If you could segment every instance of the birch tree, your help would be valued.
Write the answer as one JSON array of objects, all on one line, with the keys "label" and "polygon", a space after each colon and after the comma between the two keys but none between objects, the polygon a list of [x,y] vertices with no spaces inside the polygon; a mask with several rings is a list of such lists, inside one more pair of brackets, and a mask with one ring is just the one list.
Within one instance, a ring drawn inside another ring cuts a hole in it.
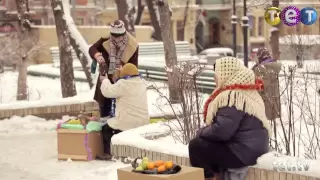
[{"label": "birch tree", "polygon": [[172,33],[171,28],[171,21],[170,16],[171,18],[168,2],[167,0],[158,0],[157,3],[159,10],[160,21],[161,35],[163,40],[165,55],[165,61],[167,69],[168,80],[169,90],[170,100],[171,98],[172,102],[176,101],[179,101],[179,97],[178,92],[175,90],[175,86],[174,77],[176,73],[177,57],[175,44]]},{"label": "birch tree", "polygon": [[51,5],[53,12],[56,26],[56,30],[60,55],[60,76],[62,95],[63,98],[75,96],[77,93],[76,94],[76,89],[74,77],[73,62],[71,50],[72,48],[70,42],[70,35],[66,22],[63,9],[63,5],[61,0],[51,0]]},{"label": "birch tree", "polygon": [[124,22],[126,30],[132,35],[135,36],[134,19],[134,15],[135,11],[132,5],[132,1],[130,0],[115,0],[115,2],[117,6],[118,18]]}]

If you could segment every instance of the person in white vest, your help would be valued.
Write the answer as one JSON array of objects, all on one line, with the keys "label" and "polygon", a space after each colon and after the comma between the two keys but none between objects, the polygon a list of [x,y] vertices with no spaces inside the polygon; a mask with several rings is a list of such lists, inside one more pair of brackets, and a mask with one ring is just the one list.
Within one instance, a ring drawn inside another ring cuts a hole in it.
[{"label": "person in white vest", "polygon": [[110,145],[112,136],[123,131],[139,127],[144,125],[149,124],[148,99],[147,101],[147,83],[139,74],[137,67],[133,64],[127,62],[119,71],[119,78],[113,85],[108,78],[104,76],[100,76],[101,84],[101,92],[104,97],[116,99],[115,112],[115,117],[108,119],[106,124],[103,126],[102,130],[104,147],[104,151],[105,155],[102,159],[106,160],[111,159]]}]

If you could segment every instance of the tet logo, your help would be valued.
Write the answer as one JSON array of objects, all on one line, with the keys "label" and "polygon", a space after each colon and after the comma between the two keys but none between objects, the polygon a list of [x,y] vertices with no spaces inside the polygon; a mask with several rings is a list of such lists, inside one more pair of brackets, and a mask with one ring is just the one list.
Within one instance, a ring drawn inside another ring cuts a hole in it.
[{"label": "tet logo", "polygon": [[280,24],[281,21],[288,26],[294,26],[301,22],[306,25],[310,25],[314,24],[317,20],[318,15],[315,9],[311,7],[306,7],[304,8],[300,11],[297,7],[293,6],[288,6],[281,11],[279,8],[275,7],[269,7],[265,13],[264,15],[267,23],[274,26]]}]

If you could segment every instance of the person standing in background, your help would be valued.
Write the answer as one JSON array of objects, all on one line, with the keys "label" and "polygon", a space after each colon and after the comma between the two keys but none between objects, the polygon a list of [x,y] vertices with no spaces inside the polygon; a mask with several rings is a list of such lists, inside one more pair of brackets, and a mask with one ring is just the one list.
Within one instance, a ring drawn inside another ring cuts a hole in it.
[{"label": "person standing in background", "polygon": [[99,67],[99,76],[97,81],[96,88],[94,95],[94,100],[98,102],[100,109],[100,116],[103,117],[112,116],[112,109],[113,99],[104,97],[101,92],[100,88],[101,84],[100,76],[107,76],[109,80],[113,83],[119,78],[119,73],[120,69],[123,65],[127,63],[131,63],[138,67],[138,52],[139,48],[137,40],[131,35],[126,30],[123,21],[119,20],[115,20],[111,25],[110,32],[110,36],[106,38],[101,38],[96,42],[89,48],[89,53],[93,61],[91,67],[91,72],[95,74],[96,67],[98,63]]}]

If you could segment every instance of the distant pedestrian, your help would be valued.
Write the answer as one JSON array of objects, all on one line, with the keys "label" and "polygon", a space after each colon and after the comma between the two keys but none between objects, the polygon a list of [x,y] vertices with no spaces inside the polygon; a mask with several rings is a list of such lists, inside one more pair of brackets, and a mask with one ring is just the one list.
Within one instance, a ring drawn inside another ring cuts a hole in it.
[{"label": "distant pedestrian", "polygon": [[276,118],[280,118],[281,114],[281,108],[279,86],[278,76],[281,69],[281,63],[272,58],[269,51],[265,48],[259,48],[257,54],[257,60],[256,64],[252,69],[257,77],[261,78],[264,82],[264,87],[263,91],[260,91],[260,95],[261,95],[265,103],[266,115],[269,120],[275,120]]}]

